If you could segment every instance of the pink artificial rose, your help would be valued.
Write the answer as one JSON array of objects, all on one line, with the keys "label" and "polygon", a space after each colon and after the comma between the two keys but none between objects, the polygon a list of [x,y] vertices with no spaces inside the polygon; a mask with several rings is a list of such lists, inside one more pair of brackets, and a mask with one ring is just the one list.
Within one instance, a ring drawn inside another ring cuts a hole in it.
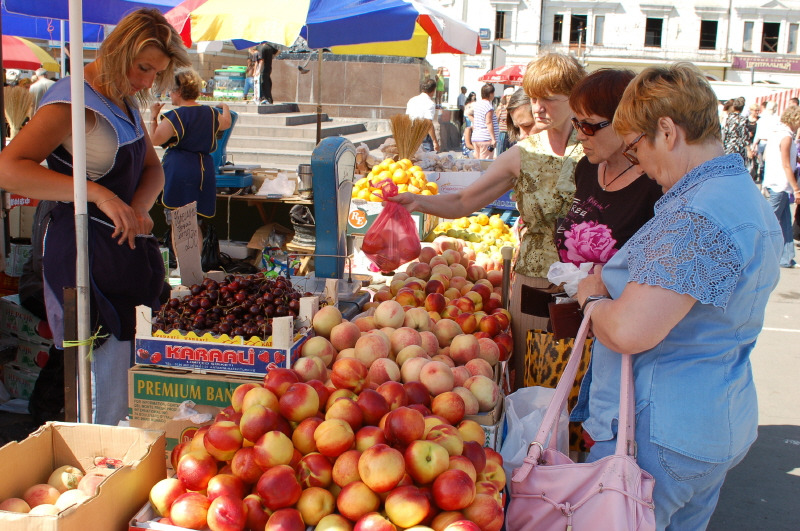
[{"label": "pink artificial rose", "polygon": [[570,262],[576,265],[587,262],[592,262],[598,264],[604,264],[618,251],[614,247],[616,241],[612,236],[611,231],[606,225],[600,224],[595,221],[589,221],[573,225],[570,229],[564,232],[565,239],[564,244],[566,250],[560,250],[560,257],[563,262]]}]

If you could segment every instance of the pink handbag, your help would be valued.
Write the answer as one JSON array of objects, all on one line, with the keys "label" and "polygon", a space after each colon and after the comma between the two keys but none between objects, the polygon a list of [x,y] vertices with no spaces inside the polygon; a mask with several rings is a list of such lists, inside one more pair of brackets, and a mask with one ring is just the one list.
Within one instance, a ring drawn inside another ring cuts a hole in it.
[{"label": "pink handbag", "polygon": [[[631,355],[623,355],[620,388],[620,421],[615,453],[592,463],[575,463],[567,456],[557,450],[555,424],[566,403],[569,391],[574,381],[581,356],[581,348],[574,348],[534,441],[530,443],[527,456],[520,468],[514,470],[510,485],[511,497],[506,516],[506,530],[511,531],[589,530],[638,531],[656,530],[652,493],[655,481],[652,476],[638,467],[636,459],[634,396]],[[593,304],[588,307],[574,344],[582,347],[587,336]]]}]

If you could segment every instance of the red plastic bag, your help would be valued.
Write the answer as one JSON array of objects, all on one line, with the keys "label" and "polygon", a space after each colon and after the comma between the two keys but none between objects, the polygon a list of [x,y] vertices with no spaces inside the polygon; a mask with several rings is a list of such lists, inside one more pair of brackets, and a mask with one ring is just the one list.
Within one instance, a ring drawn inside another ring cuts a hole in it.
[{"label": "red plastic bag", "polygon": [[[368,230],[364,238],[361,249],[370,260],[383,272],[393,272],[402,264],[420,257],[421,247],[415,223],[409,212],[399,204],[387,201],[383,203],[383,209],[374,223]],[[381,191],[381,196],[385,199],[397,195],[398,191],[397,187],[392,181],[387,179],[377,184]]]}]

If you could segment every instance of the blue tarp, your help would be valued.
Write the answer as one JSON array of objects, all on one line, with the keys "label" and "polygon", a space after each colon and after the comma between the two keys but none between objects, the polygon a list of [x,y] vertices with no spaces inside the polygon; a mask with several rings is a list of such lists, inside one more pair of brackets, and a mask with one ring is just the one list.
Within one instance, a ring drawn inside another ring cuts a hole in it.
[{"label": "blue tarp", "polygon": [[[144,0],[140,1],[118,0],[83,0],[83,21],[87,23],[116,25],[122,17],[131,11],[140,8],[156,8],[163,12],[165,12],[179,4],[181,0]],[[9,12],[29,16],[69,20],[69,0],[5,0],[6,8]]]},{"label": "blue tarp", "polygon": [[[0,14],[2,18],[2,34],[32,39],[39,39],[57,41],[61,41],[61,25],[60,20],[27,16],[10,13],[6,10],[4,0]],[[83,41],[89,43],[101,42],[104,37],[104,26],[96,24],[83,24]],[[65,23],[66,33],[66,41],[69,41],[69,26]]]},{"label": "blue tarp", "polygon": [[402,0],[311,0],[306,25],[300,34],[308,41],[308,46],[313,49],[328,48],[333,46],[407,40],[412,37],[419,12],[410,4]]}]

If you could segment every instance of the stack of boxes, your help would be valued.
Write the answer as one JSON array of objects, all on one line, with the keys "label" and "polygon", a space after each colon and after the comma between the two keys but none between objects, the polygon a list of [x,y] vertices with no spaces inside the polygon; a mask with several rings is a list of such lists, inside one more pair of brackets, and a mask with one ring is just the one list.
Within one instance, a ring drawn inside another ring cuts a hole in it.
[{"label": "stack of boxes", "polygon": [[17,353],[13,360],[4,364],[2,368],[3,383],[13,398],[29,399],[39,372],[47,362],[50,347],[53,345],[51,332],[47,322],[40,319],[20,305],[18,295],[11,295],[0,298],[0,338],[13,345]]}]

